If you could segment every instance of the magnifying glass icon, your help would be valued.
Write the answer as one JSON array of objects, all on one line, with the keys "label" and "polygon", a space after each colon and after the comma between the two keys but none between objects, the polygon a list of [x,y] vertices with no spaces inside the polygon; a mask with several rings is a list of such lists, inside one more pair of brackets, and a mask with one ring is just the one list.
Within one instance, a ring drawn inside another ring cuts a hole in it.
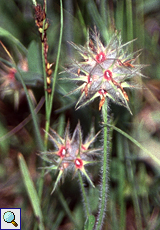
[{"label": "magnifying glass icon", "polygon": [[4,221],[8,223],[12,223],[16,228],[18,225],[15,221],[15,216],[13,212],[9,211],[8,211],[4,213],[3,217]]}]

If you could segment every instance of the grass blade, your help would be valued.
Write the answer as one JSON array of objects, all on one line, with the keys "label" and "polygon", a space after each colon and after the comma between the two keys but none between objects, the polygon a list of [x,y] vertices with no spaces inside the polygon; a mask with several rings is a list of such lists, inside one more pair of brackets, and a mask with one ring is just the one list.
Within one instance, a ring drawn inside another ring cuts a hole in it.
[{"label": "grass blade", "polygon": [[23,51],[24,54],[27,55],[27,50],[23,44],[9,32],[3,28],[1,26],[0,28],[0,37],[3,37],[9,39],[13,44],[11,45],[15,44],[21,51]]},{"label": "grass blade", "polygon": [[18,158],[20,169],[23,179],[25,185],[32,205],[35,216],[38,221],[39,228],[40,230],[44,230],[45,229],[43,223],[42,213],[41,210],[40,203],[37,192],[36,191],[32,180],[31,179],[26,163],[22,154],[20,152],[18,155]]}]

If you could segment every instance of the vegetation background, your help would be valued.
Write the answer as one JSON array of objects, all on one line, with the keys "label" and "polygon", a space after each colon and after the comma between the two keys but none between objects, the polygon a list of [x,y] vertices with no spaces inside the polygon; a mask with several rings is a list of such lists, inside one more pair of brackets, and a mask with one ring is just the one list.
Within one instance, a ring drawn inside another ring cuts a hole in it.
[{"label": "vegetation background", "polygon": [[[160,172],[159,168],[160,152],[160,67],[160,4],[159,0],[77,0],[63,0],[64,23],[62,43],[59,62],[58,73],[72,61],[76,54],[72,47],[67,41],[72,41],[77,44],[84,45],[86,41],[87,29],[96,26],[102,35],[106,30],[109,34],[116,30],[121,31],[124,42],[137,38],[133,45],[133,51],[143,49],[138,62],[149,65],[143,69],[143,73],[146,77],[143,81],[141,88],[129,93],[130,105],[133,116],[124,108],[116,105],[111,105],[111,113],[115,125],[143,145],[150,152],[150,156],[135,145],[119,132],[113,130],[111,143],[112,149],[110,156],[109,171],[109,196],[104,229],[119,230],[138,230],[160,230]],[[41,179],[45,181],[41,201],[41,208],[45,229],[74,229],[74,222],[83,230],[85,220],[80,189],[76,179],[66,178],[64,183],[59,185],[54,194],[50,195],[56,177],[53,173],[41,176],[42,159],[37,155],[41,149],[35,138],[34,129],[26,96],[15,97],[8,95],[3,98],[1,94],[0,103],[0,208],[22,208],[22,229],[37,229],[35,210],[31,204],[17,158],[20,152],[24,157],[29,171],[37,191]],[[41,101],[44,95],[41,50],[41,42],[37,28],[35,24],[33,4],[31,0],[0,0],[0,39],[12,56],[17,64],[23,64],[27,59],[30,70],[27,74],[22,75],[25,83],[32,91],[36,100],[42,106],[37,113],[38,121],[42,136],[45,123],[45,107]],[[58,80],[62,76],[58,74],[56,84],[53,105],[50,123],[51,127],[63,135],[66,122],[70,120],[72,133],[79,119],[85,138],[94,123],[96,133],[99,129],[100,119],[97,101],[88,106],[76,111],[74,107],[77,100],[77,95],[62,97],[72,90],[73,85]],[[47,0],[47,16],[50,25],[47,31],[47,35],[49,48],[48,59],[50,63],[56,62],[59,41],[61,12],[59,0]],[[0,94],[4,89],[3,80],[9,74],[4,67],[4,60],[9,61],[9,57],[1,45],[0,50],[0,65],[1,69],[0,76]],[[92,213],[96,215],[99,197],[98,189],[91,188],[86,184],[92,209]],[[99,182],[99,166],[90,169],[96,186]],[[95,144],[95,146],[101,145],[100,137]],[[53,145],[49,145],[48,149],[52,149]],[[42,6],[44,1],[38,1]],[[27,118],[26,122],[20,122]]]}]

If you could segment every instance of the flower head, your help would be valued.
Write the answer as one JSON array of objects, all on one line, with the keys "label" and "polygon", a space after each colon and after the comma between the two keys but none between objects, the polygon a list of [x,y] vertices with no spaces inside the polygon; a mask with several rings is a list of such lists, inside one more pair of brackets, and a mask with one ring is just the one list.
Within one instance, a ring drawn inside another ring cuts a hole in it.
[{"label": "flower head", "polygon": [[[8,67],[7,65],[2,65],[2,69],[0,71],[0,95],[3,99],[6,96],[12,96],[14,100],[14,105],[15,109],[18,109],[20,100],[22,98],[25,96],[25,92],[21,83],[17,80],[16,75],[17,71],[16,69],[12,67]],[[18,65],[19,69],[25,72],[29,71],[28,70],[28,64],[26,59],[25,58],[21,58],[19,63]],[[28,88],[28,92],[31,98],[34,103],[36,102],[34,95],[31,89]]]},{"label": "flower head", "polygon": [[137,57],[133,57],[136,53],[132,54],[128,54],[127,47],[132,41],[122,45],[121,37],[120,34],[114,34],[114,35],[106,46],[103,45],[96,31],[88,41],[85,47],[76,45],[72,42],[71,44],[79,53],[83,60],[84,61],[79,62],[75,60],[71,68],[65,70],[71,75],[67,80],[75,81],[78,82],[78,87],[70,93],[80,90],[81,91],[81,95],[76,105],[77,109],[87,104],[93,100],[98,97],[100,98],[99,107],[100,111],[105,101],[106,96],[113,101],[128,108],[130,111],[128,103],[129,99],[127,94],[124,88],[128,87],[129,88],[133,87],[130,82],[130,80],[137,76],[143,76],[140,72],[142,65],[135,64]]},{"label": "flower head", "polygon": [[82,138],[82,134],[80,124],[78,123],[74,131],[72,136],[70,135],[69,130],[69,122],[68,124],[65,133],[64,138],[60,137],[54,130],[51,130],[51,131],[53,135],[49,135],[50,139],[53,143],[56,149],[55,151],[51,151],[46,153],[41,153],[41,157],[46,161],[50,162],[51,166],[45,168],[48,172],[52,170],[57,170],[59,171],[58,176],[53,189],[52,192],[54,191],[61,177],[70,172],[71,173],[75,176],[78,170],[83,174],[92,186],[94,186],[86,170],[86,165],[96,163],[95,159],[92,157],[95,155],[99,152],[99,149],[95,149],[89,148],[95,139],[97,137],[98,133],[94,136],[93,135],[93,130],[90,135],[83,143]]}]

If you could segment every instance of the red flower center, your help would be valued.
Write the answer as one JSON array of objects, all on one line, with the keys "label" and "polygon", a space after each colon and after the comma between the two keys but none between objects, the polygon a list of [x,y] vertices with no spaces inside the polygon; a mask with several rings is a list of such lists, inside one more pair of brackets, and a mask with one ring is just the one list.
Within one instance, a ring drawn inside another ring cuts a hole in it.
[{"label": "red flower center", "polygon": [[8,76],[11,81],[14,81],[15,80],[15,76],[16,70],[12,68],[10,71]]},{"label": "red flower center", "polygon": [[75,166],[77,169],[81,169],[83,166],[83,162],[80,158],[76,158],[74,162]]},{"label": "red flower center", "polygon": [[105,53],[101,52],[100,53],[96,55],[96,61],[99,63],[103,62],[104,60],[105,62],[106,57]]},{"label": "red flower center", "polygon": [[103,89],[102,89],[97,92],[101,95],[103,95],[107,94],[107,91]]},{"label": "red flower center", "polygon": [[109,81],[112,80],[112,72],[110,70],[106,70],[104,73],[104,75],[103,75],[105,79]]},{"label": "red flower center", "polygon": [[92,79],[90,75],[88,75],[88,83],[91,83],[92,81]]},{"label": "red flower center", "polygon": [[66,154],[66,150],[64,146],[62,146],[59,151],[58,154],[61,158],[64,158]]}]

